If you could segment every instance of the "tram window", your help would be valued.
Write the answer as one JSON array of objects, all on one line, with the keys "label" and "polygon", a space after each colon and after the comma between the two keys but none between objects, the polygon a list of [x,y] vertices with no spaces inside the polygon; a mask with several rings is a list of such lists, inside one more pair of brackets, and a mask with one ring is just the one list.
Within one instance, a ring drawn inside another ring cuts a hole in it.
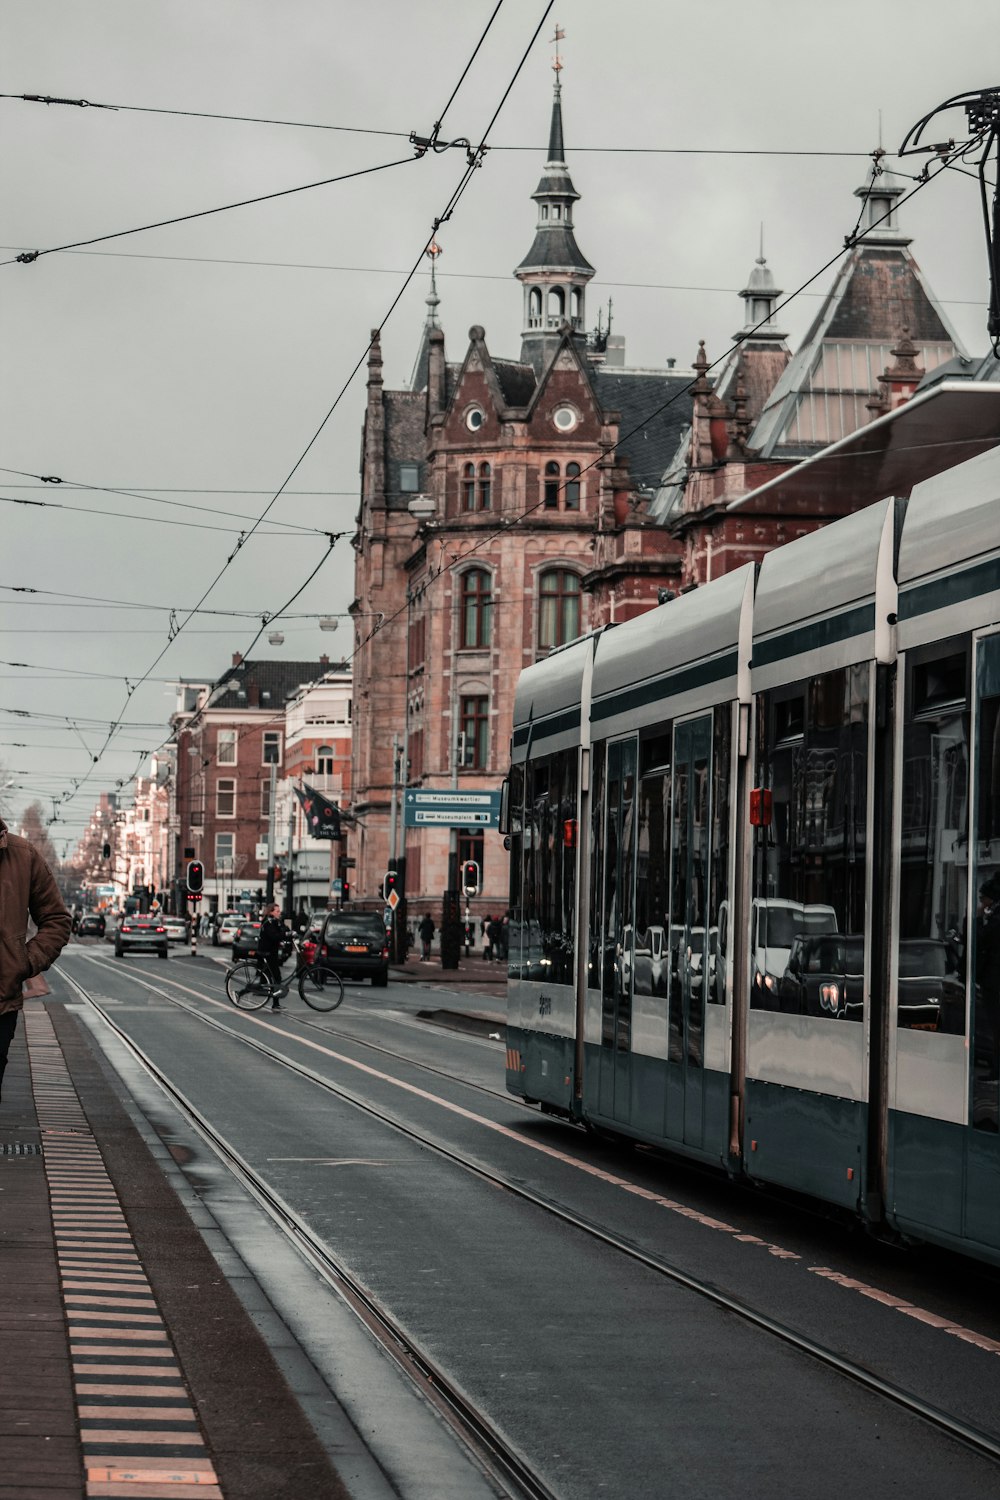
[{"label": "tram window", "polygon": [[602,987],[603,926],[602,877],[604,850],[604,812],[606,769],[606,745],[598,744],[593,747],[591,773],[591,810],[590,921],[588,975],[588,988],[600,991]]},{"label": "tram window", "polygon": [[716,711],[713,739],[711,812],[712,830],[710,850],[707,949],[704,961],[708,982],[705,993],[708,1004],[725,1004],[729,962],[727,938],[727,920],[730,894],[729,881],[731,815],[730,798],[731,712],[721,709]]},{"label": "tram window", "polygon": [[669,765],[670,735],[646,742],[640,749],[640,763],[647,766],[638,784],[635,916],[635,941],[633,959],[633,991],[640,995],[667,995],[669,955],[667,945],[669,921],[670,817],[671,779]]},{"label": "tram window", "polygon": [[[854,961],[864,944],[867,849],[868,728],[871,667],[865,663],[818,676],[797,687],[760,695],[758,719],[760,731],[756,782],[772,790],[773,822],[759,831],[754,853],[751,972],[751,1007],[837,1020],[861,1021],[863,1013],[863,968]],[[821,934],[843,934],[843,941],[827,950],[840,956],[833,971],[815,977],[791,962],[797,944]]]},{"label": "tram window", "polygon": [[671,756],[671,735],[669,731],[646,737],[640,743],[640,775],[644,777],[656,770],[669,769]]},{"label": "tram window", "polygon": [[972,1123],[976,1129],[996,1133],[1000,1127],[1000,636],[992,636],[978,642],[976,678],[977,698],[975,757],[976,800],[975,804],[974,881],[977,903],[974,929],[973,976],[973,1038]]},{"label": "tram window", "polygon": [[522,936],[524,877],[523,861],[524,855],[523,818],[524,768],[519,764],[512,765],[509,773],[507,794],[509,825],[507,830],[510,841],[510,921],[508,939],[508,971],[510,977],[519,977]]},{"label": "tram window", "polygon": [[574,937],[576,877],[576,847],[567,847],[561,833],[565,821],[576,817],[576,750],[563,752],[526,768],[525,786],[525,892],[520,973],[524,978],[563,984],[573,983],[575,950]]},{"label": "tram window", "polygon": [[951,643],[943,651],[940,645],[912,653],[908,663],[902,735],[900,882],[897,1019],[899,1028],[964,1035],[966,1031],[968,842],[969,829],[968,650]]}]

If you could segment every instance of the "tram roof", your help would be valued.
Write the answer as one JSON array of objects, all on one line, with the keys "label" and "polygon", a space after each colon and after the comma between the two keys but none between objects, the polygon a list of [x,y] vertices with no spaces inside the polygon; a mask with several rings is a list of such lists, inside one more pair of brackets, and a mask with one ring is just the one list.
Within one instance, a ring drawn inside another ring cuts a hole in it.
[{"label": "tram roof", "polygon": [[826,448],[745,495],[729,503],[730,512],[758,503],[839,502],[858,508],[890,496],[908,495],[913,486],[1000,444],[1000,382],[946,381],[912,397],[907,403]]}]

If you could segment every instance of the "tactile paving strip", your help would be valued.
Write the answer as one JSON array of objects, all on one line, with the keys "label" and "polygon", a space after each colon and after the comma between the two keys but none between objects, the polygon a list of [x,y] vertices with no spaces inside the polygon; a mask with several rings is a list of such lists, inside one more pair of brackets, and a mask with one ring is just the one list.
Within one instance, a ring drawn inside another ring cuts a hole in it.
[{"label": "tactile paving strip", "polygon": [[140,1262],[118,1198],[71,1081],[62,1052],[46,1011],[31,1007],[23,1015],[67,1321],[74,1387],[84,1464],[86,1496],[128,1500],[224,1500],[222,1492],[184,1383],[172,1344]]}]

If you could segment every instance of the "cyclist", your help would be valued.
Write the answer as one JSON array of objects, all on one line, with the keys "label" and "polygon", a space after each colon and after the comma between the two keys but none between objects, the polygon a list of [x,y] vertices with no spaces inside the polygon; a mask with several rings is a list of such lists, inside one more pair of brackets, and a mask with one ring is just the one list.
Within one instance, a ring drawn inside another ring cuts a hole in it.
[{"label": "cyclist", "polygon": [[[281,986],[281,962],[292,942],[291,934],[282,919],[280,904],[274,903],[267,907],[261,925],[257,947],[259,964],[273,987]],[[281,1010],[279,995],[275,992],[272,998],[271,1011]]]}]

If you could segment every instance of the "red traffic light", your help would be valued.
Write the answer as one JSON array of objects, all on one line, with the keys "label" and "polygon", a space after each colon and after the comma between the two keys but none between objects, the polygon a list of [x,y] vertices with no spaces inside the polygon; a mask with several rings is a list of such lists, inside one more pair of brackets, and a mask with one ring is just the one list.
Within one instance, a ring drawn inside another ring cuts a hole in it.
[{"label": "red traffic light", "polygon": [[199,894],[203,891],[204,875],[204,866],[200,861],[192,860],[186,866],[186,884],[188,892],[194,894]]},{"label": "red traffic light", "polygon": [[480,884],[480,869],[477,861],[466,861],[463,865],[463,875],[462,880],[464,891],[468,894],[474,894],[478,892]]}]

